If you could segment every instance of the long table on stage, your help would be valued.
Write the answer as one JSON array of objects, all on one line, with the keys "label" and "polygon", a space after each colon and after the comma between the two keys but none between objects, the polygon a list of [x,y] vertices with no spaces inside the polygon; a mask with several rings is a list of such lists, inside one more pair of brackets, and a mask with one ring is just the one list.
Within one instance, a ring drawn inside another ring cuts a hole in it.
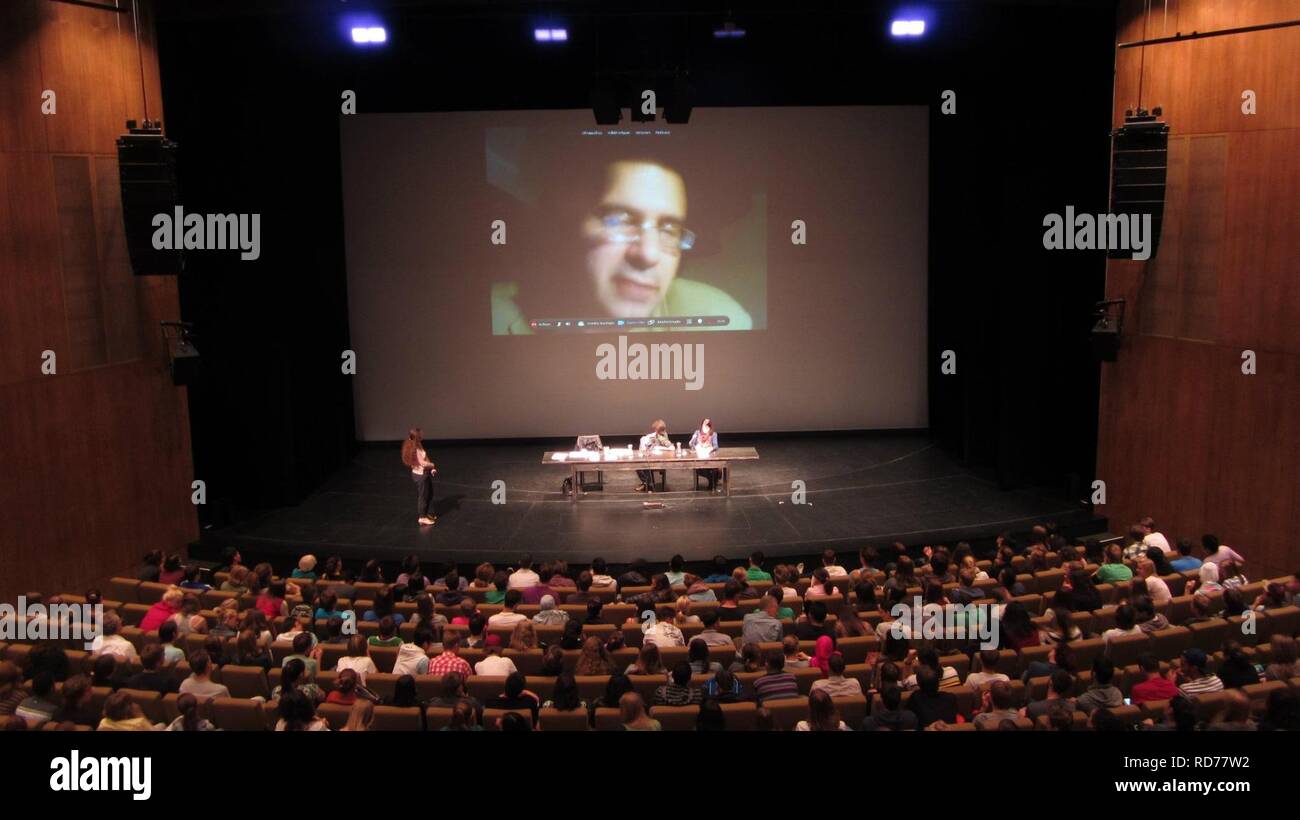
[{"label": "long table on stage", "polygon": [[661,453],[633,451],[629,456],[626,450],[611,450],[611,456],[606,458],[604,452],[593,452],[598,458],[589,458],[587,452],[578,457],[569,452],[557,453],[564,457],[556,459],[557,451],[546,451],[541,459],[544,465],[567,467],[571,470],[572,488],[571,501],[576,502],[582,490],[578,479],[580,472],[599,471],[674,470],[717,469],[722,470],[724,495],[730,496],[730,469],[733,462],[758,460],[759,456],[756,449],[751,447],[718,448],[706,457],[701,457],[693,450],[682,450],[679,456],[676,451],[665,451]]}]

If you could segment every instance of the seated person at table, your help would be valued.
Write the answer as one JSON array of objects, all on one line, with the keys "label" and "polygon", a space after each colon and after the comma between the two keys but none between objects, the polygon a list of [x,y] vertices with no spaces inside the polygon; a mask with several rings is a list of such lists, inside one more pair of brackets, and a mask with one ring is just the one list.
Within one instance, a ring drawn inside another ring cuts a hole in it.
[{"label": "seated person at table", "polygon": [[[656,448],[671,448],[672,444],[666,432],[666,423],[660,418],[651,423],[649,432],[640,438],[639,449],[644,452],[652,451]],[[653,492],[654,470],[638,470],[637,475],[641,482],[637,489],[638,492]]]},{"label": "seated person at table", "polygon": [[[693,433],[688,446],[698,452],[698,448],[706,448],[711,453],[718,449],[718,436],[710,418],[704,418],[701,422],[699,428]],[[710,492],[715,490],[721,474],[720,470],[715,468],[695,470],[697,475],[708,479]]]}]

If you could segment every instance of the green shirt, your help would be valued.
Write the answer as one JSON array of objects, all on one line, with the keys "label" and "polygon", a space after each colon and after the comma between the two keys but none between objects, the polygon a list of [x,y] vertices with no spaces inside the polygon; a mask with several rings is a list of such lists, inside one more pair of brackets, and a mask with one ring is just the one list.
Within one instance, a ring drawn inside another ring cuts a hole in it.
[{"label": "green shirt", "polygon": [[1125,564],[1119,563],[1106,563],[1101,566],[1095,574],[1096,579],[1102,583],[1107,583],[1126,582],[1131,580],[1133,576],[1132,572]]},{"label": "green shirt", "polygon": [[484,594],[485,602],[491,604],[499,604],[503,602],[505,596],[505,592],[495,591],[489,591]]},{"label": "green shirt", "polygon": [[[726,316],[731,319],[728,325],[695,327],[690,330],[750,330],[753,324],[751,316],[733,297],[717,287],[688,279],[675,278],[663,299],[651,313],[650,317],[679,316]],[[491,296],[493,335],[530,335],[534,332],[516,300],[520,288],[516,282],[493,284]],[[688,329],[684,328],[628,328],[627,332],[650,332]]]},{"label": "green shirt", "polygon": [[747,571],[747,577],[749,581],[772,581],[772,575],[758,567],[750,566]]}]

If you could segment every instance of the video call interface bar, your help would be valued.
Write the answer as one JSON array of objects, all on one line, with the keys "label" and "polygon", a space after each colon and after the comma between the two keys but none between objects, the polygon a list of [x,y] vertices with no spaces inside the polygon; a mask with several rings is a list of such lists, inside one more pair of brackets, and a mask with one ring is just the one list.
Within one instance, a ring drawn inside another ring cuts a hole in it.
[{"label": "video call interface bar", "polygon": [[684,329],[702,326],[727,326],[731,319],[726,316],[705,316],[703,317],[665,317],[617,319],[609,318],[557,319],[542,319],[529,321],[530,327],[537,331],[564,332],[584,332],[646,328]]}]

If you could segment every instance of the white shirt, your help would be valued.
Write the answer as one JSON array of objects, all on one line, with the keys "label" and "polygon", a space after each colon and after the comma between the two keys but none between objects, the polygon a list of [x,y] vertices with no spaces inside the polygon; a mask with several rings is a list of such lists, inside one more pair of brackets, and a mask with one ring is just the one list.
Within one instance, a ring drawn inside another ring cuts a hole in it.
[{"label": "white shirt", "polygon": [[1203,564],[1216,564],[1230,560],[1239,563],[1243,563],[1245,559],[1231,548],[1226,545],[1221,544],[1214,554],[1208,556],[1203,560]]},{"label": "white shirt", "polygon": [[1127,636],[1144,634],[1138,625],[1126,630],[1117,627],[1104,631],[1102,636],[1106,645],[1113,639]]},{"label": "white shirt", "polygon": [[1164,535],[1158,532],[1153,532],[1145,536],[1142,543],[1144,547],[1158,547],[1167,555],[1173,554],[1174,550]]},{"label": "white shirt", "polygon": [[528,620],[527,616],[516,612],[502,611],[489,617],[487,624],[489,628],[502,627],[512,628],[522,621]]},{"label": "white shirt", "polygon": [[427,462],[427,458],[426,451],[422,448],[416,450],[416,464],[412,468],[412,473],[415,475],[420,476],[424,474],[425,467],[424,466]]},{"label": "white shirt", "polygon": [[657,433],[652,432],[642,436],[639,442],[639,449],[643,451],[666,447],[671,445],[665,444],[666,438],[660,439]]},{"label": "white shirt", "polygon": [[968,674],[965,684],[973,690],[980,691],[997,681],[1009,682],[1009,678],[1006,674],[994,672],[973,672]]},{"label": "white shirt", "polygon": [[135,647],[126,639],[120,635],[112,635],[106,636],[102,634],[93,639],[91,650],[92,654],[112,654],[130,662],[137,662],[139,657]]},{"label": "white shirt", "polygon": [[664,621],[657,621],[654,626],[642,625],[643,637],[643,644],[653,644],[660,647],[680,647],[685,645],[683,634],[674,624]]},{"label": "white shirt", "polygon": [[481,676],[492,676],[505,677],[515,673],[517,669],[512,660],[500,655],[489,655],[474,665],[475,674]]},{"label": "white shirt", "polygon": [[849,573],[841,566],[837,565],[831,565],[829,566],[825,566],[829,578],[844,577]]},{"label": "white shirt", "polygon": [[1148,593],[1152,599],[1153,603],[1158,604],[1170,602],[1172,598],[1171,592],[1166,582],[1154,575],[1146,577],[1146,585]]},{"label": "white shirt", "polygon": [[895,620],[887,621],[883,620],[874,628],[877,636],[882,643],[886,640],[896,623],[898,623],[899,636],[903,638],[911,638],[911,632],[910,630],[911,622],[910,618],[903,618]]},{"label": "white shirt", "polygon": [[527,589],[539,585],[540,579],[537,573],[530,569],[519,569],[510,575],[508,579],[508,589]]},{"label": "white shirt", "polygon": [[[808,721],[799,721],[795,727],[795,731],[810,731],[810,727]],[[851,729],[841,720],[838,727],[838,731],[851,731]]]},{"label": "white shirt", "polygon": [[352,656],[340,658],[337,662],[336,669],[340,672],[346,669],[351,669],[355,671],[361,684],[365,686],[368,673],[373,673],[378,674],[378,670],[372,659],[368,656]]},{"label": "white shirt", "polygon": [[[306,725],[305,731],[330,731],[328,722],[323,719],[317,718]],[[282,718],[276,722],[275,731],[280,732],[286,731],[286,723]]]}]

